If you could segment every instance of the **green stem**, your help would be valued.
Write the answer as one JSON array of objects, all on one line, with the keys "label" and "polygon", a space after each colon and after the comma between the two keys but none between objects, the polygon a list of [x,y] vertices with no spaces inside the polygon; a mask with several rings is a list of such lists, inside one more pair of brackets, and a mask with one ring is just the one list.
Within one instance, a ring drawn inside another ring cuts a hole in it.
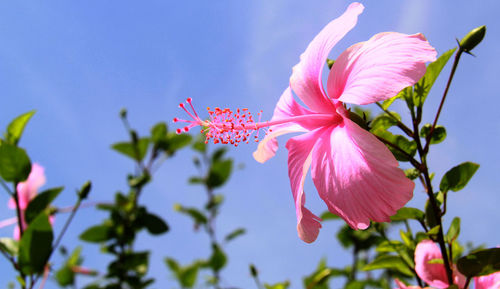
[{"label": "green stem", "polygon": [[438,205],[434,195],[432,185],[426,160],[426,155],[422,147],[419,134],[418,125],[416,119],[412,116],[413,120],[414,130],[415,134],[414,139],[417,145],[417,150],[419,154],[422,164],[420,169],[423,174],[426,185],[426,190],[432,210],[435,219],[439,228],[437,239],[442,255],[445,268],[447,275],[448,282],[450,285],[453,284],[453,275],[444,240],[444,236],[442,226],[442,216],[441,211]]},{"label": "green stem", "polygon": [[459,48],[455,56],[454,62],[448,80],[447,84],[445,89],[437,112],[432,126],[426,138],[426,144],[423,150],[424,153],[426,154],[428,151],[431,139],[438,121],[440,114],[446,98],[449,89],[457,67],[459,62],[460,57],[463,52],[462,48],[459,47]]},{"label": "green stem", "polygon": [[402,122],[391,112],[387,110],[378,102],[376,102],[376,105],[383,110],[383,111],[397,122],[397,126],[410,137],[413,137],[413,131],[409,128]]}]

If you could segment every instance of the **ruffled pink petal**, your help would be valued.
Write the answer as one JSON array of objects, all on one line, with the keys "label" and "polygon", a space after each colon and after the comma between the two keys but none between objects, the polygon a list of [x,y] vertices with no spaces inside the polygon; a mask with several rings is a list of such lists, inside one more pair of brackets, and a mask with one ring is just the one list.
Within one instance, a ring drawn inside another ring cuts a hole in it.
[{"label": "ruffled pink petal", "polygon": [[364,130],[345,117],[343,122],[337,126],[333,126],[320,135],[313,150],[312,163],[312,178],[320,196],[325,202],[331,212],[340,216],[354,229],[366,229],[369,225],[371,220],[379,222],[390,221],[390,216],[394,214],[412,198],[414,183],[407,178],[402,170],[398,168],[398,163],[390,152],[375,136]]},{"label": "ruffled pink petal", "polygon": [[[46,178],[44,172],[44,168],[36,163],[32,163],[31,171],[26,181],[22,182],[17,185],[17,190],[19,198],[19,205],[21,210],[25,210],[27,207],[30,201],[34,198],[38,191],[41,186],[46,183]],[[11,198],[8,203],[8,207],[12,209],[16,209],[15,199]]]},{"label": "ruffled pink petal", "polygon": [[475,285],[475,289],[500,289],[500,272],[496,272],[485,276],[475,277],[474,279]]},{"label": "ruffled pink petal", "polygon": [[[269,127],[269,131],[264,139],[260,141],[257,149],[253,154],[254,157],[258,162],[263,163],[275,155],[278,148],[276,137],[285,134],[295,132],[306,132],[310,130],[310,128],[314,128],[315,124],[308,121],[303,121],[301,122],[289,122],[282,124]],[[313,113],[303,107],[294,100],[290,87],[288,87],[283,93],[278,102],[275,108],[273,116],[271,120],[272,121],[288,118],[295,116],[310,114]]]},{"label": "ruffled pink petal", "polygon": [[[438,288],[447,288],[449,287],[446,270],[443,264],[434,263],[430,265],[429,261],[436,259],[442,259],[442,255],[439,246],[431,240],[424,240],[417,245],[415,252],[415,271],[419,277],[431,286]],[[461,288],[465,287],[466,278],[457,270],[454,264],[452,269],[454,284],[457,284]]]},{"label": "ruffled pink petal", "polygon": [[446,271],[444,265],[436,263],[432,264],[429,264],[429,261],[436,259],[442,259],[442,255],[439,248],[433,241],[429,240],[424,240],[417,245],[415,252],[415,270],[417,274],[420,278],[431,286],[438,288],[448,288],[448,284]]},{"label": "ruffled pink petal", "polygon": [[318,135],[322,134],[323,129],[319,129],[302,135],[291,138],[287,143],[286,146],[289,152],[288,159],[288,168],[291,187],[295,203],[297,219],[297,228],[299,237],[304,241],[308,243],[315,241],[319,233],[321,219],[309,211],[305,206],[305,196],[303,188],[305,178],[311,163],[312,150],[315,144]]},{"label": "ruffled pink petal", "polygon": [[422,34],[409,35],[393,32],[375,34],[370,40],[353,45],[341,54],[336,60],[330,72],[327,84],[328,95],[343,102],[358,104],[366,104],[387,99],[394,96],[405,87],[413,85],[424,75],[426,70],[425,63],[435,61],[437,53]]},{"label": "ruffled pink petal", "polygon": [[329,53],[335,44],[356,25],[358,15],[362,13],[364,6],[359,3],[352,3],[340,17],[332,21],[314,38],[300,58],[300,62],[294,67],[290,80],[290,84],[293,90],[299,97],[305,105],[315,112],[326,112],[332,110],[330,101],[326,96],[323,89],[322,80],[322,71]]}]

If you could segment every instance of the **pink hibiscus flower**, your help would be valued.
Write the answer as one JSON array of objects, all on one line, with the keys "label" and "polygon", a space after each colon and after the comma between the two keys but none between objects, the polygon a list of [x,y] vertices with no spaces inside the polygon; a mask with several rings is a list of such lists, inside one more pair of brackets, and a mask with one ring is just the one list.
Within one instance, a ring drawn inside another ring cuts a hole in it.
[{"label": "pink hibiscus flower", "polygon": [[[33,163],[32,166],[31,171],[26,181],[22,182],[17,185],[17,189],[19,201],[19,205],[21,212],[21,224],[24,230],[27,225],[24,219],[24,213],[27,208],[29,203],[36,195],[40,187],[45,184],[46,180],[43,167],[36,163]],[[19,226],[16,226],[14,230],[14,239],[19,240],[20,238],[20,231]],[[16,204],[15,199],[11,198],[8,203],[8,207],[12,209],[16,209]],[[53,222],[53,218],[51,216],[51,222]]]},{"label": "pink hibiscus flower", "polygon": [[[424,240],[418,244],[415,250],[415,271],[420,278],[431,286],[438,288],[448,288],[449,286],[445,266],[441,263],[429,263],[431,260],[440,259],[442,260],[442,255],[439,246],[430,240]],[[453,275],[454,283],[463,288],[465,284],[465,277],[453,267]]]},{"label": "pink hibiscus flower", "polygon": [[500,289],[500,272],[496,272],[485,276],[475,277],[474,279],[475,285],[475,289]]},{"label": "pink hibiscus flower", "polygon": [[[189,123],[182,131],[201,125],[208,139],[212,139],[216,142],[236,144],[248,141],[253,133],[264,127],[269,128],[254,155],[255,160],[263,163],[274,155],[278,147],[276,137],[287,133],[300,132],[305,133],[291,138],[285,145],[289,152],[288,169],[292,191],[295,202],[299,237],[306,242],[313,242],[318,236],[321,219],[305,208],[304,181],[310,166],[313,181],[321,197],[331,212],[340,216],[354,229],[366,229],[372,220],[379,222],[390,221],[390,216],[394,214],[412,198],[414,183],[405,177],[404,172],[398,168],[398,163],[386,146],[370,133],[351,121],[344,103],[367,104],[387,99],[394,96],[405,87],[415,84],[426,72],[425,63],[436,60],[436,52],[421,34],[409,35],[392,32],[380,33],[365,42],[358,43],[350,47],[337,58],[329,74],[325,93],[322,83],[322,72],[331,48],[356,25],[358,15],[365,9],[361,3],[352,3],[343,15],[329,23],[313,40],[301,56],[300,61],[294,68],[290,81],[290,87],[286,89],[278,102],[271,120],[267,122],[255,122],[251,114],[246,110],[234,112],[228,109],[209,110],[210,119],[206,121],[201,120],[188,99],[193,112],[189,112],[184,105],[180,105],[194,120],[184,120],[175,118],[174,122],[180,121]],[[294,101],[293,91],[308,108]]]}]

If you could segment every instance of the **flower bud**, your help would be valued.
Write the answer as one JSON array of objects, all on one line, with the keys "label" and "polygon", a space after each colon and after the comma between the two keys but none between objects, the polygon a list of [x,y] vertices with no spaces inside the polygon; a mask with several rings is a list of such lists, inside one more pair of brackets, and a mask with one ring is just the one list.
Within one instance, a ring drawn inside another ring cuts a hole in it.
[{"label": "flower bud", "polygon": [[122,108],[120,111],[120,113],[119,113],[121,118],[126,118],[127,116],[127,110],[126,108]]},{"label": "flower bud", "polygon": [[91,189],[91,182],[89,181],[87,181],[78,192],[78,195],[81,200],[82,198],[82,200],[87,198],[89,193]]},{"label": "flower bud", "polygon": [[481,42],[485,35],[486,30],[486,26],[484,25],[479,27],[478,27],[470,31],[459,43],[460,48],[465,52],[469,52],[473,49]]}]

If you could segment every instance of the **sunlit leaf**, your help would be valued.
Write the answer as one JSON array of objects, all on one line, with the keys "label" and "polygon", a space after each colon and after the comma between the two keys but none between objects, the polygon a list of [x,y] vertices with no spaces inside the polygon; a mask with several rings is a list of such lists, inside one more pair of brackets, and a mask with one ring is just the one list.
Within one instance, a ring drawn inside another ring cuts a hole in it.
[{"label": "sunlit leaf", "polygon": [[30,119],[35,113],[34,109],[17,117],[13,120],[10,123],[7,128],[7,131],[5,135],[5,141],[10,144],[17,145],[18,142],[21,137],[25,127]]},{"label": "sunlit leaf", "polygon": [[26,180],[29,175],[31,171],[31,163],[29,158],[24,149],[15,146],[7,143],[2,143],[0,146],[0,174],[3,179],[8,182],[21,182]]},{"label": "sunlit leaf", "polygon": [[449,190],[456,191],[463,189],[475,173],[479,167],[479,165],[471,162],[466,162],[454,167],[445,174],[442,179],[440,185],[440,190],[444,192]]}]

